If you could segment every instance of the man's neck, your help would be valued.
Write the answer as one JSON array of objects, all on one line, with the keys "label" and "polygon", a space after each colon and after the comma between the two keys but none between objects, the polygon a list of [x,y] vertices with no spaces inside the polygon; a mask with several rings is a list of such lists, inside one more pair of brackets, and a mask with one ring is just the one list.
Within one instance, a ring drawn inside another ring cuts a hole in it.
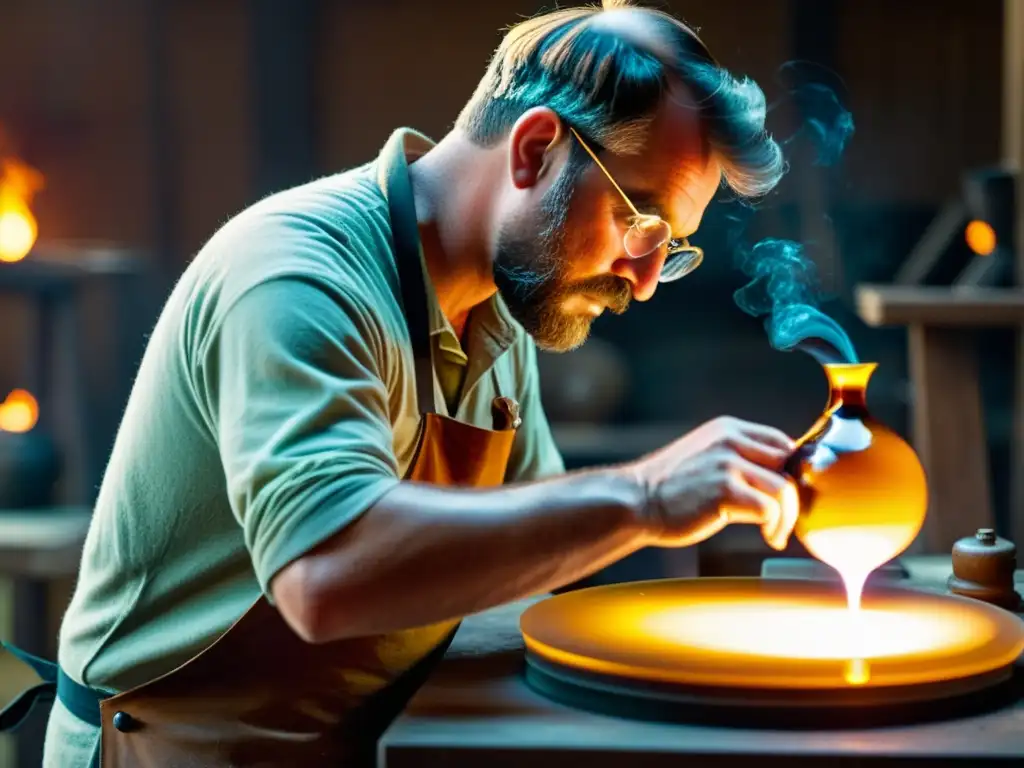
[{"label": "man's neck", "polygon": [[493,152],[475,145],[456,131],[444,137],[435,147],[410,165],[410,175],[426,265],[441,309],[458,336],[462,337],[471,310],[491,297],[495,291],[488,252],[487,234],[492,207],[492,190],[488,188],[489,164],[496,162]]}]

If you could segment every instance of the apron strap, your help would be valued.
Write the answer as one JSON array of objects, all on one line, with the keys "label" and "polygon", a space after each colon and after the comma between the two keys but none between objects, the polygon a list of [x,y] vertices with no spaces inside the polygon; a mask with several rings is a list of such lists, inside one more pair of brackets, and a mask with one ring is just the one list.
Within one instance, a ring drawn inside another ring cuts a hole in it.
[{"label": "apron strap", "polygon": [[56,695],[56,682],[44,682],[24,690],[0,711],[0,733],[6,733],[13,732],[20,728],[28,718],[37,703],[51,703]]},{"label": "apron strap", "polygon": [[0,732],[14,731],[21,726],[31,713],[37,702],[52,702],[55,696],[77,718],[96,728],[102,727],[100,702],[111,695],[78,683],[68,676],[56,663],[43,659],[5,642],[0,641],[1,645],[13,655],[31,667],[44,681],[24,691],[0,711]]},{"label": "apron strap", "polygon": [[100,703],[112,695],[78,683],[67,675],[62,668],[58,667],[57,690],[57,698],[66,709],[79,719],[96,728],[102,728],[102,721]]},{"label": "apron strap", "polygon": [[396,262],[404,312],[413,350],[418,407],[421,414],[436,412],[434,396],[432,350],[430,335],[430,316],[427,300],[427,290],[423,272],[424,267],[420,252],[420,241],[413,192],[408,173],[408,166],[403,157],[401,162],[392,163],[387,179],[387,195],[396,256]]},{"label": "apron strap", "polygon": [[6,642],[0,641],[0,645],[15,657],[32,668],[41,679],[41,683],[23,691],[0,711],[0,732],[12,732],[18,729],[26,720],[37,703],[42,702],[52,702],[56,695],[57,685],[57,664],[28,653]]},{"label": "apron strap", "polygon": [[29,653],[14,645],[4,641],[0,641],[0,647],[2,647],[18,659],[32,668],[36,673],[44,682],[56,684],[58,667],[56,663],[47,660]]},{"label": "apron strap", "polygon": [[448,650],[458,629],[457,624],[442,642],[384,689],[360,704],[351,715],[345,731],[354,744],[358,744],[356,753],[353,757],[353,765],[362,766],[378,765],[377,750],[379,740],[424,683]]}]

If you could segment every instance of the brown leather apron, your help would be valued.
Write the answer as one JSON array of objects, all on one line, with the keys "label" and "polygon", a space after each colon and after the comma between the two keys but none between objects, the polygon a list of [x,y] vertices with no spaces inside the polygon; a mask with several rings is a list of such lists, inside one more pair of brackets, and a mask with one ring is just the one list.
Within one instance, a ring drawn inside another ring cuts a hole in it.
[{"label": "brown leather apron", "polygon": [[[234,625],[209,647],[178,668],[146,684],[100,701],[102,768],[226,768],[230,766],[258,766],[262,768],[336,768],[373,765],[377,739],[443,653],[458,624],[457,620],[382,636],[344,640],[315,646],[302,641],[262,595]],[[422,427],[415,458],[406,476],[408,480],[444,485],[481,487],[502,484],[518,421],[518,405],[510,398],[498,397],[492,409],[493,423],[486,428],[463,423],[434,412],[434,383],[425,282],[411,186],[405,159],[390,170],[386,183],[403,304],[413,348]]]}]

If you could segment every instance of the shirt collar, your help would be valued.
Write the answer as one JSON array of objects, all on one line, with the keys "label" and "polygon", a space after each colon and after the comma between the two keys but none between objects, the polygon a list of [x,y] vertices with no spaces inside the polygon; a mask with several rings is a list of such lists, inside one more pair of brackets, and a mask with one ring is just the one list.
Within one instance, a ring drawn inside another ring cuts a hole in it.
[{"label": "shirt collar", "polygon": [[[400,128],[393,132],[379,154],[377,166],[377,184],[387,197],[387,177],[400,164],[407,172],[408,165],[428,152],[435,144],[430,138],[410,128]],[[487,336],[483,341],[488,356],[495,357],[510,346],[517,336],[518,325],[512,318],[504,302],[496,293],[491,299],[474,309],[473,316],[474,335],[479,332]],[[461,350],[461,345],[449,321],[440,308],[434,288],[428,272],[424,264],[424,278],[427,290],[430,330],[431,336],[439,336],[443,345]],[[469,352],[472,356],[474,344],[471,339]],[[423,256],[421,245],[420,254],[422,260]]]}]

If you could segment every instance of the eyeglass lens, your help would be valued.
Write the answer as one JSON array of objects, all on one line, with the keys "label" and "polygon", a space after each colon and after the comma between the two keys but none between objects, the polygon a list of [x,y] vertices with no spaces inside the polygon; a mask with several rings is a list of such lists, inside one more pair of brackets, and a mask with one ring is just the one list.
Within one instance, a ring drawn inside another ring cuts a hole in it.
[{"label": "eyeglass lens", "polygon": [[703,258],[703,254],[699,249],[693,248],[678,251],[669,255],[662,269],[658,280],[663,283],[671,282],[686,276],[699,266]]},{"label": "eyeglass lens", "polygon": [[671,231],[668,224],[658,216],[641,215],[636,217],[624,237],[624,247],[628,255],[633,258],[642,258],[652,253],[670,240],[671,236]]}]

